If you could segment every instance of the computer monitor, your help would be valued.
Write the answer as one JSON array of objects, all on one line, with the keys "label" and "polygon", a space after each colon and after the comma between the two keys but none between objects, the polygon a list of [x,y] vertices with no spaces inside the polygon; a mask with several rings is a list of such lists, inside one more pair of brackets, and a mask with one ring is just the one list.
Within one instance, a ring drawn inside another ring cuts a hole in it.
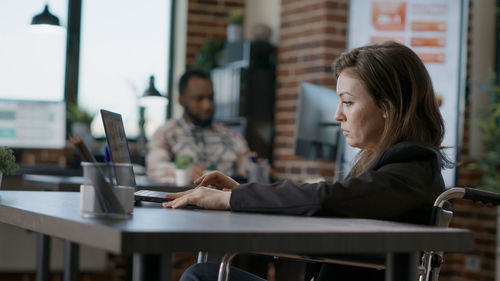
[{"label": "computer monitor", "polygon": [[234,131],[244,138],[246,138],[246,134],[247,122],[246,118],[231,118],[233,119],[229,119],[215,120],[217,121],[228,127],[232,130]]},{"label": "computer monitor", "polygon": [[66,141],[66,113],[64,101],[36,101],[26,100],[0,99],[0,146],[6,146],[14,148],[51,149],[59,149],[64,148]]},{"label": "computer monitor", "polygon": [[338,96],[334,90],[305,82],[301,83],[299,100],[297,109],[296,122],[296,126],[294,142],[294,154],[305,158],[320,159],[336,160],[338,155],[337,151],[341,143],[342,134],[340,132],[340,124],[334,120],[334,115],[339,102]]}]

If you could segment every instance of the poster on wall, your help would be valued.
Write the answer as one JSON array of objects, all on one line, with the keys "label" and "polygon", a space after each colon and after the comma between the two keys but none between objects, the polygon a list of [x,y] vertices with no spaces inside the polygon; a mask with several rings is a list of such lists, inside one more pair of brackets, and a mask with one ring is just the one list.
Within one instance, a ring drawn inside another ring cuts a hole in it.
[{"label": "poster on wall", "polygon": [[[348,43],[348,50],[367,44],[392,40],[405,44],[418,54],[424,63],[431,77],[439,106],[445,123],[446,131],[442,145],[449,148],[444,151],[451,161],[456,161],[459,147],[459,138],[461,109],[463,105],[463,96],[465,84],[466,23],[463,16],[467,14],[468,0],[408,0],[404,1],[364,0],[350,0]],[[358,150],[345,145],[344,156],[342,170],[346,171],[350,170],[354,158]],[[442,172],[446,186],[450,187],[455,185],[456,177],[456,169],[447,169]]]}]

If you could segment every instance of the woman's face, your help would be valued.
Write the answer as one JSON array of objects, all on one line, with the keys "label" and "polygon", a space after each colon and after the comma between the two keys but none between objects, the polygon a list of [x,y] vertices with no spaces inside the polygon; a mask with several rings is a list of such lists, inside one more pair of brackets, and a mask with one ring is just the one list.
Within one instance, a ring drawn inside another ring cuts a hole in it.
[{"label": "woman's face", "polygon": [[335,114],[335,120],[341,123],[341,128],[348,144],[353,147],[369,150],[375,147],[382,135],[386,116],[384,110],[377,106],[370,93],[366,90],[362,81],[343,71],[339,76],[337,82],[337,92],[340,101]]}]

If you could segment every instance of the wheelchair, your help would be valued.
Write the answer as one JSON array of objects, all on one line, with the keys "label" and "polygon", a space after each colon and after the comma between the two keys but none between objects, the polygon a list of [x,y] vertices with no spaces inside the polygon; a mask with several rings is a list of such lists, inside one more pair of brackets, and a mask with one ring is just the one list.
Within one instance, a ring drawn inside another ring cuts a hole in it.
[{"label": "wheelchair", "polygon": [[[433,206],[429,225],[440,227],[448,227],[453,215],[452,211],[442,208],[449,200],[456,199],[464,199],[496,206],[500,204],[500,194],[467,187],[454,187],[446,190],[437,197]],[[383,261],[379,262],[373,261],[373,258],[363,259],[349,260],[342,257],[320,257],[289,254],[269,253],[252,253],[255,254],[272,256],[276,258],[285,258],[308,262],[313,262],[339,264],[380,269],[385,269],[385,265]],[[426,251],[421,253],[421,261],[418,267],[418,281],[438,281],[440,269],[443,262],[443,252],[437,251]],[[219,268],[218,281],[228,281],[230,266],[232,260],[238,253],[225,254],[222,259]],[[198,257],[198,262],[205,262],[207,258],[207,254],[203,252],[199,252]]]}]

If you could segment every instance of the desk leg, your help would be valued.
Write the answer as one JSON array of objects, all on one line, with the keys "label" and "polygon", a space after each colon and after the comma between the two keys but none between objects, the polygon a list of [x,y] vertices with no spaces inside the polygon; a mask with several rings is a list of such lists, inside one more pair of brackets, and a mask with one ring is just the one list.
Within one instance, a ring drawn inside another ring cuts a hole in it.
[{"label": "desk leg", "polygon": [[153,255],[133,254],[133,281],[149,281],[153,280],[170,281],[171,277],[171,261],[170,259],[171,253],[168,253],[160,255]]},{"label": "desk leg", "polygon": [[162,254],[160,257],[160,267],[159,271],[160,275],[160,280],[165,281],[171,281],[171,272],[172,274],[171,267],[171,253],[167,253],[169,254]]},{"label": "desk leg", "polygon": [[418,273],[419,253],[388,253],[386,256],[386,266],[385,281],[414,281],[418,280]]},{"label": "desk leg", "polygon": [[50,236],[39,233],[37,235],[37,241],[36,260],[37,264],[36,269],[36,281],[48,281],[49,268],[50,260],[50,240],[51,240]]},{"label": "desk leg", "polygon": [[218,277],[217,281],[228,281],[229,276],[229,272],[232,260],[238,253],[227,253],[223,256],[219,269]]},{"label": "desk leg", "polygon": [[79,253],[79,245],[65,239],[64,244],[64,268],[63,281],[78,281],[78,275]]}]

